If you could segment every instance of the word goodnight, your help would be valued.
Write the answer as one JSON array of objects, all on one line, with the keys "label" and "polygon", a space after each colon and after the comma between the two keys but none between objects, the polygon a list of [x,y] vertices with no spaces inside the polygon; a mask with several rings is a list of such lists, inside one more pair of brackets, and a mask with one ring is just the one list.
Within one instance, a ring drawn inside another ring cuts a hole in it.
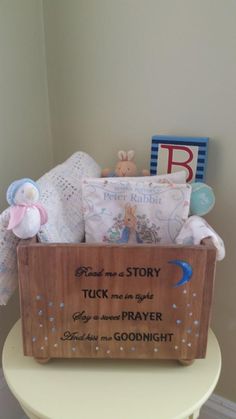
[{"label": "word goodnight", "polygon": [[137,332],[115,332],[113,336],[116,341],[132,341],[140,342],[138,341],[146,342],[150,342],[154,341],[155,342],[171,342],[174,334],[172,333],[153,333],[143,332],[145,333]]}]

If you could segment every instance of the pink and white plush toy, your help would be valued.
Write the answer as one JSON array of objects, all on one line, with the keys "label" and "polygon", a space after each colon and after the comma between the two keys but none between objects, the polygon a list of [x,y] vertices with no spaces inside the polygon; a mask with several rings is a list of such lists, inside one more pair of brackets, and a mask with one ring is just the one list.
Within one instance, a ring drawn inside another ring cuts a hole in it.
[{"label": "pink and white plush toy", "polygon": [[33,180],[26,178],[14,181],[8,188],[7,193],[7,201],[10,206],[10,214],[9,223],[7,229],[12,231],[19,238],[24,239],[31,238],[37,234],[41,226],[47,222],[48,218],[45,208],[39,203],[40,193],[38,186]]}]

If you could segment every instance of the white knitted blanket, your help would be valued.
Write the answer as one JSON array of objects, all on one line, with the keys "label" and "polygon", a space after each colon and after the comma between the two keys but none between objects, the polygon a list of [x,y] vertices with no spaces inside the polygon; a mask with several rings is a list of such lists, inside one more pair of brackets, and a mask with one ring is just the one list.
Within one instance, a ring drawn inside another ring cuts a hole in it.
[{"label": "white knitted blanket", "polygon": [[[81,180],[85,177],[100,177],[101,173],[101,169],[98,165],[88,154],[81,152],[75,152],[70,158],[41,177],[37,182],[41,191],[41,196],[40,201],[46,209],[48,214],[48,223],[42,226],[38,236],[39,241],[46,242],[81,242],[84,237],[84,227],[82,211],[82,203]],[[9,207],[0,216],[0,305],[5,305],[8,301],[17,286],[17,269],[16,250],[19,239],[10,231],[6,230],[9,218]]]}]

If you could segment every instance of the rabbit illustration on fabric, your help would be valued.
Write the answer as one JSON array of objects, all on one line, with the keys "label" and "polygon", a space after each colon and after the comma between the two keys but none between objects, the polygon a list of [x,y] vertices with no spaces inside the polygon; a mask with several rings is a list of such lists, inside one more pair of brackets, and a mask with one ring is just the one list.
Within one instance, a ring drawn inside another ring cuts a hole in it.
[{"label": "rabbit illustration on fabric", "polygon": [[118,243],[127,243],[131,244],[138,243],[142,243],[142,241],[137,231],[137,230],[136,207],[129,204],[126,204],[125,209],[124,224],[125,226],[122,232],[121,237],[118,241]]}]

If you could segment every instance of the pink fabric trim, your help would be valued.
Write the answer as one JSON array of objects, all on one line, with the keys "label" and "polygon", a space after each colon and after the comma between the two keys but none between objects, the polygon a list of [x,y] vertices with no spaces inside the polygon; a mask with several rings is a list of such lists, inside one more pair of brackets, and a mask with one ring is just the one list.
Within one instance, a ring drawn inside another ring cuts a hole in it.
[{"label": "pink fabric trim", "polygon": [[37,203],[31,206],[35,207],[34,206],[39,209],[41,220],[41,225],[46,224],[48,220],[48,216],[46,210],[41,203]]},{"label": "pink fabric trim", "polygon": [[26,212],[27,208],[36,208],[38,209],[40,213],[41,225],[45,224],[48,220],[48,216],[46,211],[44,207],[39,203],[34,203],[36,204],[28,205],[30,204],[25,204],[15,205],[10,207],[10,218],[7,230],[11,230],[20,224],[24,217]]}]

